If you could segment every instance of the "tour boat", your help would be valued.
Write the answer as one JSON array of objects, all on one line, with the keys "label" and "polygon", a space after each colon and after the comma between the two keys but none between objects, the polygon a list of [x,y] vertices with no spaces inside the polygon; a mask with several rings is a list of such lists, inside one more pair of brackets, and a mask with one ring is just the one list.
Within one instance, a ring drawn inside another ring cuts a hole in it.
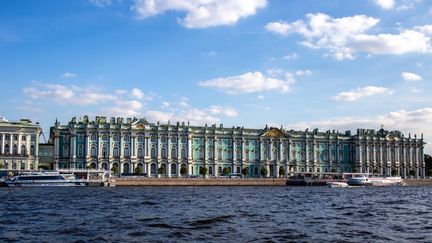
[{"label": "tour boat", "polygon": [[367,177],[363,175],[361,176],[353,177],[348,179],[348,185],[355,186],[384,186],[399,185],[403,185],[403,179],[400,177]]},{"label": "tour boat", "polygon": [[4,181],[4,184],[9,187],[32,187],[43,186],[41,187],[48,186],[70,186],[75,187],[82,186],[86,186],[86,180],[77,179],[73,174],[61,174],[57,172],[34,172],[32,173],[20,174],[13,177]]},{"label": "tour boat", "polygon": [[341,188],[348,187],[350,186],[346,183],[348,182],[340,181],[329,181],[328,183],[327,181],[327,186],[330,187],[335,188],[335,187],[337,188]]}]

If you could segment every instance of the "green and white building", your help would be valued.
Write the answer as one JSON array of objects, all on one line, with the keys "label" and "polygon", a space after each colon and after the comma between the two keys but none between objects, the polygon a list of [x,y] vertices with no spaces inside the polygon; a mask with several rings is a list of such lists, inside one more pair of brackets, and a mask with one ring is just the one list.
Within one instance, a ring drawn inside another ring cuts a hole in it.
[{"label": "green and white building", "polygon": [[418,139],[416,135],[407,137],[398,131],[358,129],[355,135],[348,131],[342,133],[335,131],[320,132],[319,129],[302,131],[286,130],[282,128],[266,127],[262,129],[249,129],[242,127],[234,127],[226,128],[222,125],[194,126],[183,123],[168,124],[150,123],[144,119],[96,117],[92,122],[86,116],[78,120],[74,118],[67,124],[62,125],[58,122],[51,128],[50,139],[54,144],[54,164],[57,169],[92,168],[111,170],[115,167],[123,174],[135,173],[137,166],[150,177],[172,177],[198,175],[206,169],[208,176],[217,177],[221,175],[223,170],[239,174],[245,169],[248,176],[260,176],[262,168],[266,168],[267,176],[274,177],[286,174],[337,172],[355,172],[418,177],[424,177],[425,167],[423,152],[424,146],[423,135]]},{"label": "green and white building", "polygon": [[12,170],[33,170],[38,168],[38,154],[39,136],[41,132],[41,129],[38,123],[34,124],[30,119],[22,119],[19,121],[9,121],[4,118],[0,117],[0,164],[3,169]]}]

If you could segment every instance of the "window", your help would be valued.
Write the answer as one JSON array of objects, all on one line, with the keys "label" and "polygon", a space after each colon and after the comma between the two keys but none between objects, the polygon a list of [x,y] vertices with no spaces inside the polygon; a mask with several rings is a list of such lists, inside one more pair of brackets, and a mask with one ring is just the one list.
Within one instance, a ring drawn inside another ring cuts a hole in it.
[{"label": "window", "polygon": [[130,142],[130,135],[126,134],[125,136],[124,134],[124,141],[126,142]]},{"label": "window", "polygon": [[162,148],[161,151],[161,158],[163,159],[167,159],[167,150],[164,148]]},{"label": "window", "polygon": [[113,150],[113,156],[116,158],[120,157],[119,156],[119,151],[118,147],[114,147]]},{"label": "window", "polygon": [[138,137],[138,141],[139,143],[143,143],[144,141],[144,136],[140,135]]},{"label": "window", "polygon": [[[69,152],[68,145],[64,145],[63,148],[63,157],[67,157],[69,156]],[[33,154],[32,153],[35,153],[34,152],[33,150],[32,152],[32,147],[31,147],[31,155],[35,155]],[[34,150],[34,146],[33,149]]]},{"label": "window", "polygon": [[10,149],[9,144],[5,144],[4,149],[5,153],[8,154],[10,153],[9,147]]},{"label": "window", "polygon": [[78,157],[83,157],[83,146],[84,145],[80,144],[78,146]]},{"label": "window", "polygon": [[94,133],[93,132],[90,136],[92,141],[95,141],[96,139],[96,134]]},{"label": "window", "polygon": [[185,136],[181,136],[181,143],[186,143],[187,141],[187,137]]},{"label": "window", "polygon": [[14,134],[16,135],[13,135],[13,139],[14,141],[18,141],[18,135]]},{"label": "window", "polygon": [[161,137],[161,141],[162,143],[166,143],[167,141],[167,136],[166,135],[162,135]]},{"label": "window", "polygon": [[17,146],[15,143],[13,146],[13,152],[11,152],[15,155],[18,154]]},{"label": "window", "polygon": [[172,148],[171,151],[171,158],[173,159],[177,159],[177,156],[176,149]]},{"label": "window", "polygon": [[22,135],[21,138],[22,141],[25,141],[26,140],[26,136],[24,135]]},{"label": "window", "polygon": [[156,149],[154,148],[152,148],[151,151],[151,158],[156,158],[157,157],[156,153]]},{"label": "window", "polygon": [[171,140],[171,143],[177,143],[177,137],[176,136],[172,136],[170,140]]},{"label": "window", "polygon": [[103,134],[102,137],[103,142],[104,141],[108,141],[108,135],[107,134]]},{"label": "window", "polygon": [[25,145],[21,145],[21,156],[25,156],[26,154],[26,149]]},{"label": "window", "polygon": [[151,142],[155,143],[157,141],[157,137],[156,134],[152,134],[151,137]]},{"label": "window", "polygon": [[119,135],[118,134],[114,134],[113,136],[113,140],[117,142],[119,141]]},{"label": "window", "polygon": [[23,162],[20,163],[20,168],[21,170],[25,170],[25,163]]},{"label": "window", "polygon": [[102,149],[102,157],[104,158],[108,158],[108,148],[104,146]]},{"label": "window", "polygon": [[187,159],[186,150],[184,147],[181,151],[181,158],[183,159]]},{"label": "window", "polygon": [[8,134],[6,135],[5,136],[5,140],[10,140],[10,135]]},{"label": "window", "polygon": [[96,157],[97,156],[97,152],[96,147],[91,147],[91,157]]},{"label": "window", "polygon": [[127,147],[125,147],[124,150],[124,157],[130,157],[130,149]]},{"label": "window", "polygon": [[214,159],[214,148],[213,147],[209,147],[208,150],[208,155],[209,159]]},{"label": "window", "polygon": [[174,163],[172,163],[171,166],[171,174],[175,175],[176,173],[177,175],[177,165]]},{"label": "window", "polygon": [[204,159],[204,153],[205,155],[204,150],[204,149],[205,148],[201,147],[199,149],[199,159],[202,160]]},{"label": "window", "polygon": [[138,149],[138,156],[139,158],[143,158],[144,156],[143,149],[144,148],[140,147]]},{"label": "window", "polygon": [[241,156],[242,158],[241,153],[242,153],[241,149],[237,149],[236,152],[236,154],[237,160],[241,160],[242,159]]}]

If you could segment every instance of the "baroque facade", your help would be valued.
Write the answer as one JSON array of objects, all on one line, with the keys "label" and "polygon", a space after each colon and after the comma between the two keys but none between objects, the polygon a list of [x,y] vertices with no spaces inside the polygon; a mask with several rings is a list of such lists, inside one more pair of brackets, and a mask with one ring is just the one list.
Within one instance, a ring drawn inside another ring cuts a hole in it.
[{"label": "baroque facade", "polygon": [[13,170],[33,170],[38,168],[38,154],[39,136],[41,132],[41,129],[38,123],[33,124],[31,120],[25,119],[15,122],[10,122],[3,118],[0,118],[0,164],[4,169]]},{"label": "baroque facade", "polygon": [[183,123],[169,124],[149,123],[145,119],[129,118],[112,118],[108,120],[104,117],[98,117],[92,122],[86,116],[78,121],[74,117],[68,124],[62,125],[58,122],[51,128],[50,139],[54,144],[54,162],[56,169],[93,168],[111,170],[115,167],[123,174],[134,173],[138,167],[149,176],[177,177],[182,174],[191,175],[199,175],[205,167],[208,175],[218,177],[224,172],[240,174],[244,169],[248,176],[260,176],[262,168],[266,168],[267,176],[278,176],[282,174],[314,174],[334,172],[353,172],[420,177],[424,177],[423,136],[406,137],[398,131],[357,129],[357,134],[353,135],[348,131],[341,133],[334,131],[319,132],[318,129],[302,131],[286,130],[282,128],[266,127],[262,129],[248,129],[241,127],[224,128],[223,125],[201,126],[193,126]]}]

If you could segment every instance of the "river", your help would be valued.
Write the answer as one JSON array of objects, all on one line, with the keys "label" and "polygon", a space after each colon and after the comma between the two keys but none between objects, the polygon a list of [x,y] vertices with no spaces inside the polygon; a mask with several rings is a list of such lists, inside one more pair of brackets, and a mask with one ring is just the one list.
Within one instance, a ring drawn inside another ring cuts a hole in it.
[{"label": "river", "polygon": [[0,188],[0,242],[177,242],[181,241],[198,242],[335,242],[432,242],[432,210],[431,203],[432,187],[380,187],[358,188],[296,187],[246,187],[127,187],[105,188]]}]

